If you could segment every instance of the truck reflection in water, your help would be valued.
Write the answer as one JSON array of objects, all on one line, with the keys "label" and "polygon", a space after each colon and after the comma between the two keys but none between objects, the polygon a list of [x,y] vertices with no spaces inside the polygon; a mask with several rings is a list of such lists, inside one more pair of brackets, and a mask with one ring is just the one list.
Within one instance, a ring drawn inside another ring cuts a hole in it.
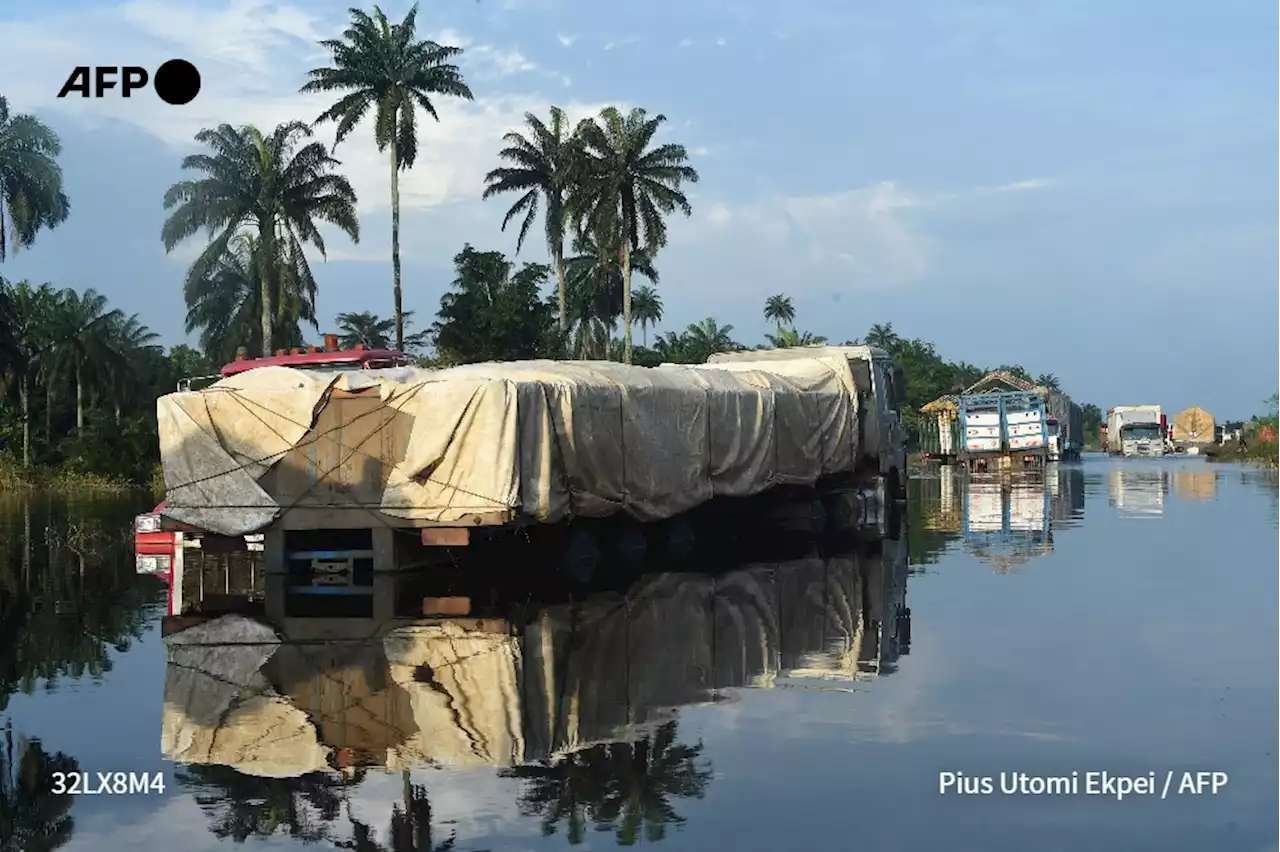
[{"label": "truck reflection in water", "polygon": [[923,526],[927,531],[962,536],[965,548],[997,572],[1007,572],[1038,556],[1053,551],[1053,527],[1065,528],[1077,525],[1084,516],[1085,482],[1083,471],[1079,465],[1050,463],[1043,472],[1019,472],[1003,475],[959,475],[944,466],[936,479],[921,480],[920,496]]},{"label": "truck reflection in water", "polygon": [[1200,502],[1210,501],[1216,498],[1220,473],[1210,470],[1176,470],[1173,474],[1173,491],[1178,498],[1185,501]]},{"label": "truck reflection in water", "polygon": [[964,534],[967,549],[998,573],[1006,573],[1035,557],[1052,551],[1050,500],[1046,478],[1033,475],[1014,480],[997,478],[985,481],[974,478],[968,482],[964,497]]},{"label": "truck reflection in water", "polygon": [[[310,838],[364,837],[365,849],[419,848],[432,829],[426,792],[407,773],[426,767],[493,769],[520,782],[520,808],[549,834],[564,829],[571,842],[581,842],[587,825],[613,831],[619,843],[661,839],[665,830],[682,822],[677,801],[702,795],[712,776],[700,744],[680,742],[679,708],[734,700],[740,687],[852,691],[854,682],[893,672],[910,645],[910,611],[906,608],[907,536],[874,543],[810,539],[790,558],[740,566],[723,573],[646,574],[624,590],[604,591],[579,602],[533,604],[499,603],[482,617],[427,619],[370,626],[366,640],[309,642],[283,637],[254,619],[230,614],[169,636],[161,739],[164,756],[182,764],[177,780],[192,789],[219,836],[241,839],[283,830]],[[360,821],[337,804],[372,773],[404,772],[403,801],[395,802],[387,829]]]},{"label": "truck reflection in water", "polygon": [[1135,519],[1155,519],[1163,516],[1165,497],[1169,491],[1169,471],[1161,469],[1147,469],[1118,465],[1109,471],[1109,505],[1116,509],[1120,518]]}]

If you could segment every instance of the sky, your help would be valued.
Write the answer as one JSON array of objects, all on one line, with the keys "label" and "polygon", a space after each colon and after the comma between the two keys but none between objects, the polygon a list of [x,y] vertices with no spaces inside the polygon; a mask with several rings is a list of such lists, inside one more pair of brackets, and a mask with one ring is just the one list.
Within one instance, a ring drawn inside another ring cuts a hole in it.
[{"label": "sky", "polygon": [[[670,242],[658,259],[666,332],[712,315],[750,345],[771,329],[761,312],[767,296],[785,292],[796,304],[796,327],[837,340],[863,335],[874,322],[933,342],[942,356],[986,366],[1019,362],[1034,373],[1055,373],[1073,398],[1101,406],[1155,402],[1173,411],[1197,403],[1224,419],[1251,416],[1277,388],[1278,340],[1277,6],[1243,1],[1140,3],[920,2],[664,0],[621,4],[563,0],[435,0],[418,14],[422,35],[465,49],[459,61],[476,100],[438,103],[440,122],[422,121],[419,161],[401,180],[405,307],[427,324],[453,277],[451,259],[465,244],[514,254],[516,231],[499,229],[510,199],[481,200],[484,174],[496,165],[503,134],[556,104],[578,119],[611,104],[667,115],[663,139],[684,144],[702,180],[687,188],[694,214],[670,221]],[[161,243],[162,199],[203,126],[315,119],[328,102],[297,94],[307,70],[327,63],[316,41],[342,32],[350,3],[237,0],[22,3],[0,0],[0,91],[17,111],[34,113],[60,133],[72,218],[0,267],[5,278],[99,290],[173,344],[184,342],[181,278],[202,244],[196,237],[167,256]],[[331,235],[327,261],[315,263],[322,332],[344,311],[392,312],[388,166],[366,125],[336,150],[360,198],[361,241]],[[175,108],[146,92],[129,99],[55,98],[75,65],[158,65],[175,56],[195,63],[205,82],[195,102]],[[546,262],[536,231],[517,259]],[[391,0],[382,7],[397,21],[410,4]]]}]

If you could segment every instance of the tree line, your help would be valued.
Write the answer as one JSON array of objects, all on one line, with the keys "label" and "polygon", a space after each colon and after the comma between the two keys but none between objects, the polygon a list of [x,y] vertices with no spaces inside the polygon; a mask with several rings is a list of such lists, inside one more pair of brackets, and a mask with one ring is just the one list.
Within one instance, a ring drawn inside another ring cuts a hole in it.
[{"label": "tree line", "polygon": [[[512,197],[501,227],[514,226],[516,255],[538,224],[551,263],[517,263],[500,251],[465,246],[454,258],[455,277],[431,325],[416,332],[402,302],[399,175],[416,164],[423,114],[438,121],[437,103],[444,98],[474,98],[457,61],[464,49],[418,38],[416,4],[400,22],[390,22],[381,9],[351,11],[350,25],[339,37],[321,42],[330,63],[310,71],[300,92],[331,94],[335,101],[312,121],[285,122],[272,130],[226,124],[201,130],[195,137],[205,150],[181,161],[191,176],[170,186],[162,201],[168,214],[159,236],[167,252],[203,233],[209,241],[184,275],[185,332],[196,335],[199,349],[179,345],[166,353],[140,319],[113,309],[99,292],[0,280],[0,434],[4,448],[26,468],[38,463],[139,478],[155,452],[153,401],[185,374],[208,374],[242,348],[264,354],[306,345],[307,328],[317,333],[317,285],[307,253],[327,254],[320,226],[332,226],[356,243],[361,239],[355,192],[334,153],[362,121],[372,121],[375,144],[391,168],[392,315],[356,311],[337,315],[342,341],[398,347],[435,364],[529,357],[609,359],[638,364],[702,362],[715,351],[748,348],[734,338],[733,329],[710,316],[676,331],[648,335],[664,319],[658,265],[672,214],[693,214],[682,187],[699,179],[683,144],[654,142],[666,116],[610,107],[575,124],[554,105],[546,118],[527,113],[522,129],[506,134],[494,168],[486,174],[483,198]],[[32,115],[13,114],[0,96],[0,261],[66,220],[72,209],[62,184],[58,135]],[[985,372],[970,364],[944,361],[927,341],[901,338],[886,324],[871,327],[864,340],[890,350],[906,368],[909,435],[920,404],[972,382]],[[795,329],[791,298],[780,293],[767,300],[764,316],[777,327],[761,345],[790,346],[827,342],[824,337]],[[325,126],[334,128],[331,146],[316,136]]]}]

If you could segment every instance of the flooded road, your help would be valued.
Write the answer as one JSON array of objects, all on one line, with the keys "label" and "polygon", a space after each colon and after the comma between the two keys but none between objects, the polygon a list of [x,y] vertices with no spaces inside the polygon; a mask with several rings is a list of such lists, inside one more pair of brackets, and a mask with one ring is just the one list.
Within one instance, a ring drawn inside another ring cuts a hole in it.
[{"label": "flooded road", "polygon": [[[1277,482],[1275,474],[1194,459],[1120,462],[1092,456],[1037,479],[969,482],[933,470],[914,480],[903,540],[875,552],[848,542],[814,544],[715,574],[655,574],[577,605],[528,601],[506,622],[409,629],[342,645],[286,644],[246,626],[167,650],[158,633],[165,589],[133,573],[130,519],[155,501],[0,503],[0,833],[0,850],[173,850],[322,848],[497,850],[603,849],[643,842],[665,849],[820,850],[1260,850],[1277,848]],[[49,792],[53,772],[121,773],[161,773],[165,789],[72,796]],[[1000,794],[1014,774],[1079,780],[1078,795]],[[1151,795],[1085,795],[1090,772],[1155,780]],[[1198,772],[1226,774],[1226,786],[1196,795]],[[994,783],[991,795],[957,792],[986,777]],[[957,782],[941,794],[940,775]]]}]

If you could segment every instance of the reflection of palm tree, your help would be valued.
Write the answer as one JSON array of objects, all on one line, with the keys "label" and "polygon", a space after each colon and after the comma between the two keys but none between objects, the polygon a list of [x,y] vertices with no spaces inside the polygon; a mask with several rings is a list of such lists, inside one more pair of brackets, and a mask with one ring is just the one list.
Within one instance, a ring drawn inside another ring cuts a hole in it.
[{"label": "reflection of palm tree", "polygon": [[519,804],[525,815],[542,817],[542,834],[551,836],[561,821],[567,822],[568,843],[575,845],[584,842],[586,821],[590,820],[598,830],[613,830],[619,845],[633,845],[640,839],[642,828],[646,841],[657,842],[664,838],[667,825],[681,825],[685,820],[675,811],[671,798],[701,798],[711,777],[710,765],[698,765],[703,745],[689,746],[676,743],[676,722],[669,723],[636,742],[596,745],[552,761],[505,770],[504,776],[525,779],[526,785]]},{"label": "reflection of palm tree", "polygon": [[248,775],[226,766],[202,765],[187,767],[177,773],[178,784],[193,789],[195,800],[210,818],[210,831],[220,839],[228,838],[240,843],[253,836],[271,836],[284,827],[290,836],[309,843],[329,838],[330,826],[341,814],[344,787],[356,785],[363,779],[363,772],[357,772],[351,779],[315,772],[294,778],[267,778]]},{"label": "reflection of palm tree", "polygon": [[70,773],[78,771],[77,762],[63,752],[47,755],[39,742],[20,739],[15,753],[11,723],[6,722],[3,742],[0,746],[0,852],[50,852],[63,846],[70,840],[74,829],[74,822],[69,813],[74,799],[69,793],[55,794],[49,791],[53,772]]},{"label": "reflection of palm tree", "polygon": [[[403,793],[403,803],[394,803],[389,830],[391,852],[453,852],[456,842],[456,831],[437,845],[433,841],[432,811],[426,786],[412,784],[409,774],[406,770],[402,773]],[[347,848],[363,852],[387,852],[374,840],[372,832],[367,824],[351,819],[354,839],[350,842],[337,844],[341,848]]]},{"label": "reflection of palm tree", "polygon": [[[86,515],[69,518],[38,515],[33,522],[31,503],[25,503],[23,512],[24,526],[21,542],[13,542],[22,552],[0,550],[0,710],[14,691],[32,692],[42,680],[47,690],[55,689],[60,678],[98,677],[111,669],[111,651],[124,652],[145,632],[149,618],[145,608],[160,591],[138,580],[126,555],[127,538],[107,535],[106,529],[126,527],[126,518],[99,519]],[[33,547],[31,527],[44,527],[47,547]],[[5,569],[21,565],[21,578]],[[99,570],[84,570],[83,565],[92,565]]]}]

